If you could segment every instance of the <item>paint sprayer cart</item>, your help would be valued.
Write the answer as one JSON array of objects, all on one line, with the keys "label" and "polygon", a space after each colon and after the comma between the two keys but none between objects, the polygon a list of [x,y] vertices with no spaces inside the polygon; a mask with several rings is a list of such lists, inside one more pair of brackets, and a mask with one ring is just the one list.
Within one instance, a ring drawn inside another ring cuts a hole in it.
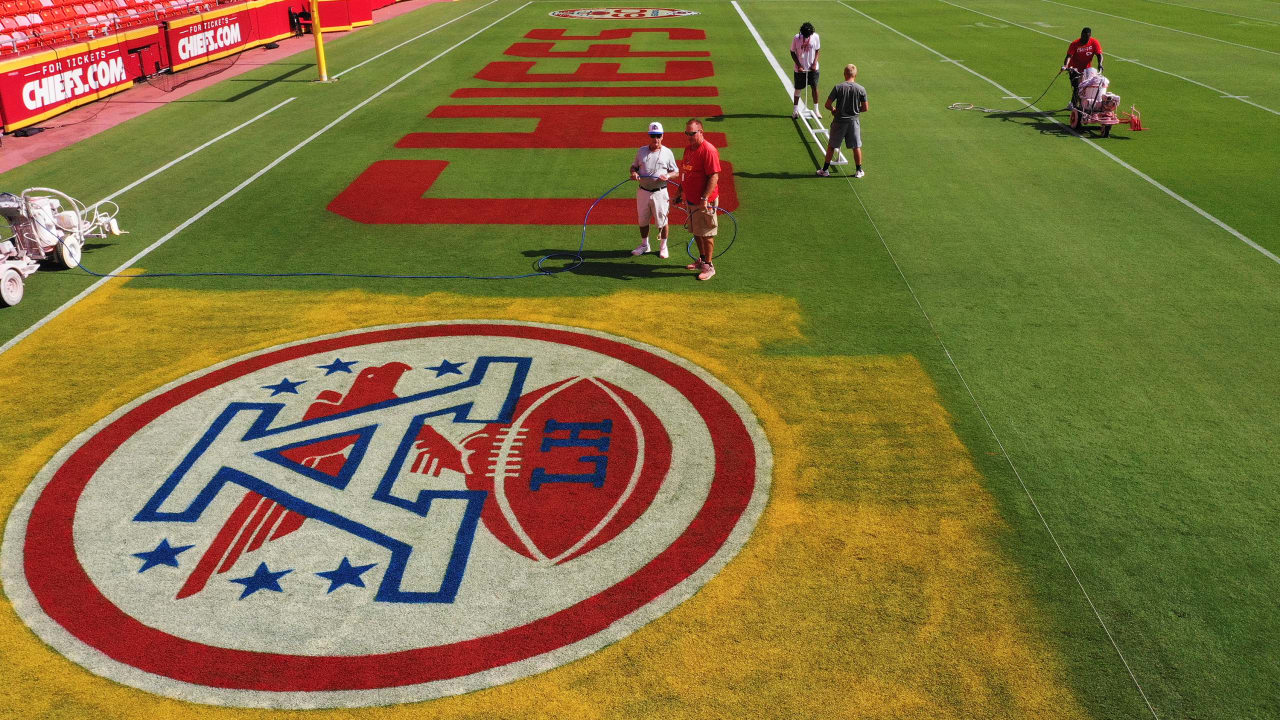
[{"label": "paint sprayer cart", "polygon": [[1109,83],[1105,77],[1089,68],[1079,86],[1076,100],[1070,106],[1070,127],[1077,132],[1081,132],[1086,126],[1098,126],[1102,137],[1108,137],[1113,126],[1126,121],[1118,117],[1116,112],[1121,97],[1107,91]]},{"label": "paint sprayer cart", "polygon": [[14,306],[23,298],[25,279],[37,271],[42,260],[63,268],[78,267],[86,238],[101,238],[122,233],[116,220],[120,208],[112,201],[103,201],[87,207],[64,193],[53,189],[36,187],[27,189],[18,194],[0,192],[0,215],[7,221],[12,235],[0,242],[0,306]]}]

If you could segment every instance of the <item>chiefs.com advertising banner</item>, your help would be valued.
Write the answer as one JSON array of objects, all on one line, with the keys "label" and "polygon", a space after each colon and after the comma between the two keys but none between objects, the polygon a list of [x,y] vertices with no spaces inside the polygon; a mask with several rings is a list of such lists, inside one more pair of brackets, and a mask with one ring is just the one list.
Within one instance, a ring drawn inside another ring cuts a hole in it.
[{"label": "chiefs.com advertising banner", "polygon": [[167,23],[166,33],[171,66],[174,71],[219,58],[242,50],[256,40],[253,12],[249,3],[222,9]]},{"label": "chiefs.com advertising banner", "polygon": [[133,73],[126,66],[127,58],[126,45],[113,39],[71,46],[0,64],[0,109],[3,113],[5,130],[11,130],[37,122],[52,115],[132,86]]}]

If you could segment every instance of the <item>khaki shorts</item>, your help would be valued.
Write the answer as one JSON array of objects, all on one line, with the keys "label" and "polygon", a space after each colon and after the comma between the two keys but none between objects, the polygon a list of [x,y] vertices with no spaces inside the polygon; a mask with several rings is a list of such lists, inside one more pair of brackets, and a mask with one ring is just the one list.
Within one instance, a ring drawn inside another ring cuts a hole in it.
[{"label": "khaki shorts", "polygon": [[688,219],[684,227],[690,231],[695,237],[713,237],[717,235],[718,229],[718,214],[714,206],[691,208]]}]

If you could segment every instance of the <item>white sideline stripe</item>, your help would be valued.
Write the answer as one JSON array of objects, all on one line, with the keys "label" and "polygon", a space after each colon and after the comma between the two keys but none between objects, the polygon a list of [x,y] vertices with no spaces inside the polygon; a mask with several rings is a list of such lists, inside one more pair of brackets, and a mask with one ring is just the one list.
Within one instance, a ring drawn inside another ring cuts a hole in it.
[{"label": "white sideline stripe", "polygon": [[1270,20],[1224,12],[1195,6],[1169,2],[1165,0],[1147,0],[1145,1],[1156,3],[1197,10],[1205,12],[1261,22],[1272,24],[1280,24],[1280,21]]},{"label": "white sideline stripe", "polygon": [[1277,52],[1190,32],[1108,13],[1098,10],[1083,8],[1051,0],[1041,0],[1049,3],[1082,11],[1089,12],[1165,30],[1204,39],[1227,44],[1242,48],[1280,56],[1280,52]]},{"label": "white sideline stripe", "polygon": [[337,78],[364,65],[380,58],[387,54],[438,30],[446,26],[464,18],[497,2],[499,0],[489,0],[491,1],[442,24],[430,29],[363,61],[332,76],[332,77]]},{"label": "white sideline stripe", "polygon": [[[296,99],[296,97],[291,97],[239,125],[191,150],[98,201],[98,203],[107,202],[123,194],[217,142],[235,133]],[[85,297],[106,281],[104,277],[52,312],[0,346],[0,355],[7,351],[19,342]],[[124,267],[116,269],[113,274],[117,273]]]},{"label": "white sideline stripe", "polygon": [[105,197],[99,203],[110,201],[116,198],[213,144],[235,133],[296,99],[296,97],[290,97],[282,102],[190,151]]},{"label": "white sideline stripe", "polygon": [[[260,177],[352,114],[432,63],[486,30],[527,7],[531,3],[527,2],[519,7],[406,73],[352,108],[277,158],[257,172],[117,268],[108,274],[116,275],[129,267],[236,194]],[[0,355],[5,352],[97,289],[112,278],[104,277],[0,347]]]},{"label": "white sideline stripe", "polygon": [[774,56],[769,51],[765,43],[755,27],[748,18],[736,0],[732,0],[731,4],[744,22],[747,28],[757,43],[769,64],[773,69],[780,80],[784,88],[789,95],[794,95],[794,86],[791,80],[787,76]]},{"label": "white sideline stripe", "polygon": [[[1280,115],[1280,112],[1245,99],[1249,96],[1231,94],[1190,78],[1145,64],[1135,59],[1130,59],[1118,55],[1104,53],[1104,57],[1110,57],[1117,60],[1137,65],[1155,72],[1171,76],[1218,93],[1221,97],[1234,99],[1273,114]],[[1066,39],[1007,19],[992,15],[945,0],[937,0],[957,8],[1002,22],[1052,38],[1061,42],[1071,42]]]},{"label": "white sideline stripe", "polygon": [[[779,78],[788,96],[794,98],[795,89],[791,79],[787,77],[781,66],[770,51],[754,26],[736,0],[732,0],[731,4],[735,9],[756,41],[764,56]],[[819,121],[806,110],[800,111],[807,131],[825,154],[826,149],[818,135],[820,133],[829,135],[829,131],[822,127]],[[842,165],[849,162],[838,148],[833,157],[833,164]],[[810,123],[811,119],[820,126],[816,128]],[[803,107],[803,98],[800,105]]]},{"label": "white sideline stripe", "polygon": [[[1157,720],[1159,716],[1149,699],[1115,639],[1042,512],[1004,445],[928,314],[892,253],[857,191],[853,187],[854,193],[903,280],[916,303],[929,324],[940,346],[979,412],[1040,520],[1108,639],[1152,715]],[[869,15],[841,1],[837,0],[838,3],[933,54],[946,58],[943,54]],[[960,63],[954,65],[974,74],[978,74]],[[999,88],[999,84],[989,80],[987,81]]]}]

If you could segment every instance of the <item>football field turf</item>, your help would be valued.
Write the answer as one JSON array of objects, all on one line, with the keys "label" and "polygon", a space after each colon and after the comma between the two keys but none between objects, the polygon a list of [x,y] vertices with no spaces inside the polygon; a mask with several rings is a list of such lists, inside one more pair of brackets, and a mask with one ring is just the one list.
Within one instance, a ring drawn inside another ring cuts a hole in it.
[{"label": "football field turf", "polygon": [[[331,334],[398,324],[494,319],[572,327],[642,343],[704,370],[743,400],[762,428],[773,464],[767,504],[741,549],[691,597],[584,657],[425,700],[308,712],[313,717],[1264,718],[1280,716],[1280,535],[1280,212],[1280,4],[1266,0],[1116,0],[1099,9],[1050,0],[685,1],[691,16],[594,21],[548,15],[573,3],[468,0],[434,4],[327,43],[331,84],[312,83],[314,57],[304,52],[221,83],[1,176],[0,191],[52,186],[84,201],[113,197],[128,235],[88,244],[82,262],[94,271],[167,276],[105,281],[84,272],[44,270],[29,278],[23,303],[0,311],[0,506],[7,515],[57,453],[118,410],[166,385],[252,352]],[[15,599],[14,537],[5,537],[1,712],[17,717],[270,717],[307,705],[260,698],[235,708],[195,690],[145,691],[82,656],[67,660]],[[687,233],[673,226],[672,257],[634,257],[633,187],[624,184],[581,221],[598,196],[622,181],[649,121],[661,121],[678,158],[686,118],[701,117],[729,167],[732,220],[723,218],[716,277],[700,283],[684,268]],[[789,77],[788,42],[805,20],[822,36],[822,98],[852,61],[871,104],[862,121],[867,177],[814,177],[823,153],[797,121],[770,55]],[[1067,78],[1054,75],[1082,25],[1102,42],[1111,88],[1150,130],[1075,134],[1066,125]],[[583,258],[570,272],[506,279],[473,278],[529,275],[543,256],[568,252]],[[629,93],[540,96],[525,88],[640,88]],[[948,109],[954,103],[1015,110],[1048,89],[1039,104],[1011,114]],[[190,447],[191,428],[176,427],[173,443]],[[602,30],[674,28],[610,36]]]}]

